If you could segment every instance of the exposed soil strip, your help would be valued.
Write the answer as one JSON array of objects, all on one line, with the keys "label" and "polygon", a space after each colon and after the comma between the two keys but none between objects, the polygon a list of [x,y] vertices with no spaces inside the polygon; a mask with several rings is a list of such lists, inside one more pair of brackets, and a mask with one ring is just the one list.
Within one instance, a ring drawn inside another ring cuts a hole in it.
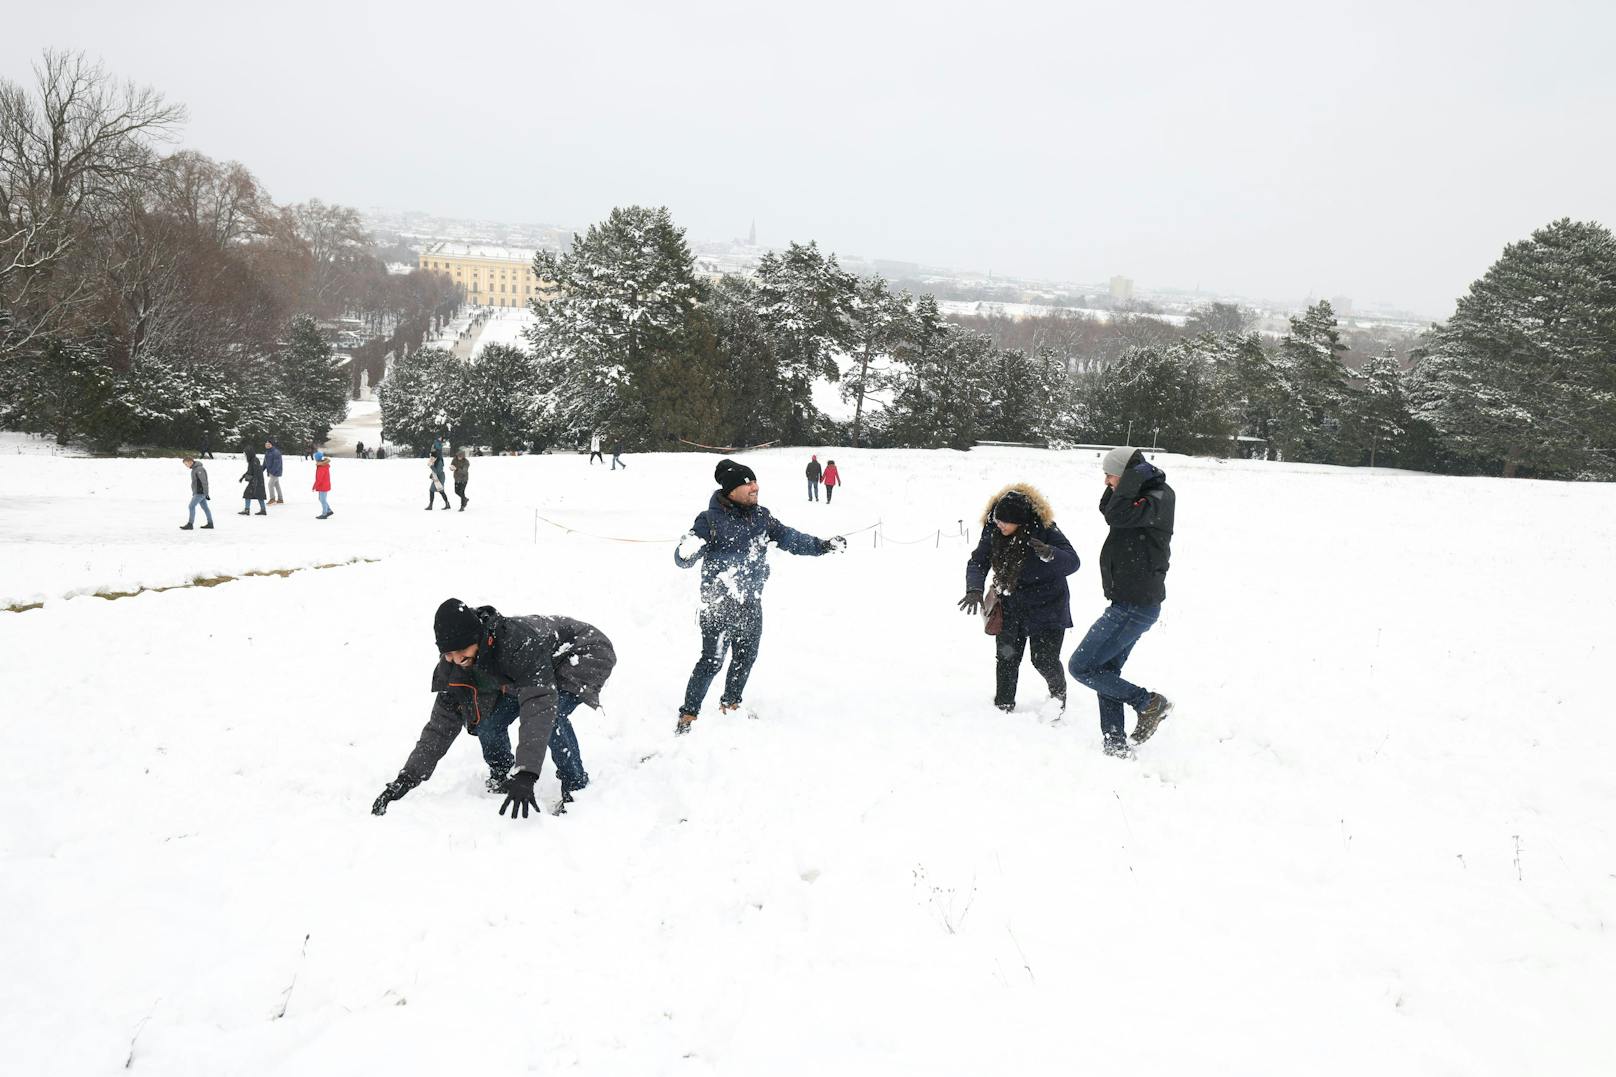
[{"label": "exposed soil strip", "polygon": [[[375,563],[379,558],[355,558],[348,561],[321,564],[296,568],[246,571],[235,575],[223,575],[208,577],[197,577],[188,583],[151,587],[143,587],[130,591],[109,591],[95,592],[94,597],[112,600],[126,598],[149,592],[162,592],[177,589],[196,587],[210,588],[227,582],[250,577],[286,577],[295,572],[341,567],[364,563]],[[18,613],[43,607],[44,602],[5,606],[6,612]]]}]

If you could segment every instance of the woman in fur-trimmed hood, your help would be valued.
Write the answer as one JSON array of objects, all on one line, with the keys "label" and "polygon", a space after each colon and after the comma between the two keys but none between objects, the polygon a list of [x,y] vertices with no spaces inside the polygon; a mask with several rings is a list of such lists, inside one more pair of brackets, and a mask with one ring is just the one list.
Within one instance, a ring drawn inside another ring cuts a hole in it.
[{"label": "woman in fur-trimmed hood", "polygon": [[1080,567],[1078,555],[1055,523],[1052,506],[1036,488],[1023,482],[1006,486],[989,499],[982,517],[981,537],[966,566],[966,594],[958,607],[973,614],[984,607],[984,595],[992,592],[986,605],[1002,604],[1003,620],[996,647],[996,707],[1013,710],[1021,658],[1030,641],[1034,668],[1045,677],[1052,697],[1065,704],[1066,682],[1060,656],[1065,629],[1072,627],[1067,577]]}]

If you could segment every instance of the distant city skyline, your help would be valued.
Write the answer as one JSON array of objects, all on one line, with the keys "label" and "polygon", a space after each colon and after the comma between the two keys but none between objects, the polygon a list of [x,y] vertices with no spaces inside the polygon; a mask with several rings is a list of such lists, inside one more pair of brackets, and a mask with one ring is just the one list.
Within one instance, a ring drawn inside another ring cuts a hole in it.
[{"label": "distant city skyline", "polygon": [[138,5],[85,0],[67,6],[13,5],[0,46],[0,77],[26,83],[43,47],[80,49],[190,110],[176,144],[249,166],[277,200],[413,207],[447,216],[591,223],[621,204],[665,205],[692,237],[743,237],[754,219],[765,242],[816,241],[822,249],[1043,280],[1101,282],[1116,274],[1149,284],[1273,298],[1345,295],[1441,318],[1509,244],[1562,217],[1616,224],[1616,141],[1605,136],[1616,102],[1616,72],[1605,54],[1616,33],[1616,6],[1591,0],[1352,2],[1320,9],[1268,0],[1154,4],[1013,3],[988,11],[962,0],[906,5],[828,0],[811,9],[714,1],[556,5],[488,1],[471,12],[410,0],[379,7],[285,0],[273,14],[184,0]]}]

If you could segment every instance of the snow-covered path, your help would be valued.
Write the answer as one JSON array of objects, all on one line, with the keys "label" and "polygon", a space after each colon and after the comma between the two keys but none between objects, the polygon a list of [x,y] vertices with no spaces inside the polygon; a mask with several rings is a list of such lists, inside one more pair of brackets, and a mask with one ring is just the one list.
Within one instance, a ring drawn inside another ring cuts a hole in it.
[{"label": "snow-covered path", "polygon": [[[830,507],[801,500],[803,449],[751,454],[768,503],[786,523],[824,535],[883,521],[887,544],[864,532],[840,558],[771,557],[767,628],[749,696],[757,721],[706,715],[692,737],[671,737],[675,707],[695,654],[695,574],[674,569],[669,549],[708,495],[713,456],[632,456],[616,475],[571,456],[474,461],[471,512],[424,512],[422,461],[338,461],[331,521],[315,522],[302,461],[289,461],[289,508],[263,519],[221,514],[218,532],[178,533],[185,474],[174,462],[0,458],[0,587],[9,602],[45,596],[44,608],[0,617],[0,690],[9,749],[0,760],[0,1016],[7,1070],[30,1074],[115,1072],[158,1073],[667,1073],[1598,1074],[1616,1069],[1604,998],[1616,976],[1615,733],[1602,714],[1612,630],[1599,596],[1615,586],[1616,491],[1600,486],[1473,480],[1161,458],[1181,499],[1168,611],[1128,668],[1182,707],[1133,764],[1101,757],[1092,705],[1078,688],[1065,726],[1041,721],[1038,678],[1025,668],[1018,712],[993,712],[991,643],[956,609],[966,549],[961,539],[899,544],[974,518],[990,491],[1017,477],[1043,486],[1085,563],[1072,582],[1078,623],[1099,613],[1097,480],[1091,458],[1015,449],[954,453],[829,451],[851,483]],[[599,712],[576,719],[592,783],[569,814],[513,824],[497,815],[474,742],[462,737],[433,778],[377,820],[367,807],[406,756],[430,705],[431,609],[449,594],[519,612],[568,612],[607,630],[622,657]],[[374,562],[106,601],[65,592],[355,558]],[[536,522],[534,511],[583,531],[663,543],[605,543]],[[1576,529],[1545,542],[1542,520],[1574,517]]]}]

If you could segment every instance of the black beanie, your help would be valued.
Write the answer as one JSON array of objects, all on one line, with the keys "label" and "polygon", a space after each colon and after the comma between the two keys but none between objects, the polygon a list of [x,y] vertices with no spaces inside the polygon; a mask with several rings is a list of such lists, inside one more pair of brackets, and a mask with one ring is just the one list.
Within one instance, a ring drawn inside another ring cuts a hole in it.
[{"label": "black beanie", "polygon": [[1025,495],[1013,492],[1000,499],[996,505],[993,514],[994,521],[1022,525],[1032,523],[1033,514],[1029,500]]},{"label": "black beanie", "polygon": [[461,650],[472,644],[482,642],[483,626],[476,612],[457,599],[449,598],[439,605],[434,618],[434,633],[439,653],[447,653]]},{"label": "black beanie", "polygon": [[714,477],[721,490],[726,496],[737,487],[756,481],[756,476],[750,468],[731,459],[725,458],[719,462],[715,469]]}]

